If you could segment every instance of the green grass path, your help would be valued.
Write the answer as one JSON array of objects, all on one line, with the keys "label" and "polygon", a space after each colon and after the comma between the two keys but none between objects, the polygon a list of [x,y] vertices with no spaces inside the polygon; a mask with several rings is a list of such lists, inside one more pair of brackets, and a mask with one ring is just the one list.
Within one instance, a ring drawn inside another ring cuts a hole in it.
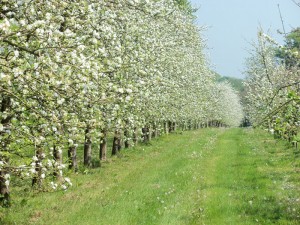
[{"label": "green grass path", "polygon": [[122,156],[118,158],[112,158],[98,169],[93,169],[86,175],[80,174],[72,175],[73,187],[66,192],[31,194],[17,193],[13,198],[15,199],[11,209],[0,209],[0,224],[92,224],[118,224],[122,225],[161,224],[209,224],[213,225],[238,224],[300,224],[300,162],[298,154],[262,131],[254,131],[250,129],[206,129],[165,136],[153,141],[151,145],[141,146],[122,152]]}]

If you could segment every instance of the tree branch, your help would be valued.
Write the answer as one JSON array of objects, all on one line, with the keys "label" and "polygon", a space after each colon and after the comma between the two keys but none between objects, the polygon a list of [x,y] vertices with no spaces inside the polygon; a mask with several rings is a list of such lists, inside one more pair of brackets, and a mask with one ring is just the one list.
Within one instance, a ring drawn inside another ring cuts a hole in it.
[{"label": "tree branch", "polygon": [[22,51],[24,51],[36,56],[38,56],[38,54],[33,51],[21,46],[19,46],[16,44],[8,40],[4,40],[2,41]]},{"label": "tree branch", "polygon": [[298,3],[294,0],[291,0],[299,7],[300,7],[300,3]]}]

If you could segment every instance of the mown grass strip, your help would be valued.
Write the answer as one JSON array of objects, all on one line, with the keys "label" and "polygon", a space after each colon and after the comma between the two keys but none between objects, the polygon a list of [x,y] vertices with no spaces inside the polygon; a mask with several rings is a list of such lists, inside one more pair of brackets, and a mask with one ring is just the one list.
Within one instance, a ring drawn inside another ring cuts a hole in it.
[{"label": "mown grass strip", "polygon": [[263,131],[247,129],[205,129],[198,131],[193,131],[165,136],[153,141],[150,145],[136,147],[122,152],[122,156],[102,164],[102,168],[89,170],[87,174],[72,175],[74,186],[66,192],[46,193],[24,195],[20,193],[14,196],[13,206],[9,209],[0,209],[0,223],[6,224],[131,224],[260,224],[299,224],[300,206],[299,177],[299,157],[293,150],[286,147],[282,142],[274,140]]},{"label": "mown grass strip", "polygon": [[[201,188],[198,204],[200,209],[190,224],[299,224],[300,214],[300,196],[299,192],[300,182],[300,177],[296,167],[299,166],[299,161],[291,148],[287,147],[286,143],[274,139],[263,131],[247,129],[230,129],[219,137],[212,155],[206,159],[205,165],[212,165],[206,167],[205,178],[204,182],[200,184]],[[290,179],[290,174],[293,174],[293,183],[287,182]],[[284,187],[290,183],[289,189]]]}]

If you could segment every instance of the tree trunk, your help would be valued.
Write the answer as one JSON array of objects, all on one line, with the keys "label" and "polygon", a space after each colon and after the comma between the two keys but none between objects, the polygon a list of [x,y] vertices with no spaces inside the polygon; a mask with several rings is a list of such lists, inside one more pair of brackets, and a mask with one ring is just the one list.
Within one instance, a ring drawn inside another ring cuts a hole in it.
[{"label": "tree trunk", "polygon": [[130,146],[129,137],[129,133],[128,129],[125,129],[124,133],[124,137],[125,141],[124,142],[124,146],[125,148],[129,148]]},{"label": "tree trunk", "polygon": [[182,131],[186,131],[187,129],[187,123],[185,122],[184,121]]},{"label": "tree trunk", "polygon": [[37,185],[38,188],[41,188],[42,186],[42,169],[41,165],[42,161],[42,152],[43,154],[41,146],[37,146],[36,149],[36,155],[35,155],[37,159],[37,161],[35,161],[35,175],[32,180],[32,187],[36,185]]},{"label": "tree trunk", "polygon": [[164,128],[165,134],[168,134],[169,133],[168,122],[164,122]]},{"label": "tree trunk", "polygon": [[168,133],[172,133],[173,130],[172,123],[171,121],[168,121]]},{"label": "tree trunk", "polygon": [[[6,178],[10,177],[9,169],[8,167],[9,163],[9,159],[8,156],[4,156],[3,153],[7,152],[7,147],[10,143],[10,140],[4,136],[7,130],[10,129],[10,125],[12,117],[10,114],[9,116],[4,119],[3,118],[0,122],[2,128],[3,126],[3,130],[0,130],[1,143],[0,146],[0,161],[4,162],[3,163],[3,166],[0,171],[0,193],[3,197],[0,198],[0,203],[4,206],[9,206],[10,204],[10,195],[9,184],[10,183],[6,182]],[[10,112],[11,104],[11,98],[1,93],[2,97],[0,112],[2,113],[6,112]]]},{"label": "tree trunk", "polygon": [[0,162],[1,160],[4,164],[0,171],[0,193],[3,197],[0,198],[0,202],[2,206],[9,206],[10,204],[10,198],[9,183],[6,183],[6,181],[5,177],[10,177],[9,171],[8,167],[9,161],[7,157],[4,157],[0,155]]},{"label": "tree trunk", "polygon": [[135,146],[138,142],[138,130],[135,126],[133,133],[133,142]]},{"label": "tree trunk", "polygon": [[69,146],[68,151],[69,167],[69,169],[74,169],[74,170],[76,173],[78,169],[77,158],[77,147],[75,146]]},{"label": "tree trunk", "polygon": [[120,132],[116,130],[115,133],[113,141],[112,151],[112,155],[117,155],[117,154],[121,149],[121,137]]},{"label": "tree trunk", "polygon": [[92,165],[92,142],[91,138],[90,129],[91,128],[87,127],[85,132],[85,136],[84,151],[84,165],[88,167],[91,167]]},{"label": "tree trunk", "polygon": [[183,131],[184,131],[184,127],[185,127],[184,123],[181,123],[180,126],[180,130]]},{"label": "tree trunk", "polygon": [[106,160],[107,150],[107,131],[104,129],[101,131],[102,135],[100,139],[100,149],[99,156],[100,160],[101,160],[105,161]]},{"label": "tree trunk", "polygon": [[143,128],[142,129],[142,138],[144,143],[148,143],[149,141],[149,127],[145,127]]},{"label": "tree trunk", "polygon": [[[53,148],[53,155],[54,159],[58,165],[61,165],[62,163],[62,152],[60,150],[59,151],[55,145]],[[57,178],[58,180],[62,180],[62,178],[60,172],[55,170],[53,174],[53,176]]]},{"label": "tree trunk", "polygon": [[192,130],[192,121],[189,121],[188,126],[188,130]]},{"label": "tree trunk", "polygon": [[152,135],[151,133],[152,138],[156,138],[158,134],[157,133],[157,127],[155,123],[153,123],[152,126],[152,133],[151,131]]},{"label": "tree trunk", "polygon": [[152,128],[150,125],[148,128],[148,132],[147,132],[149,143],[151,141],[152,135],[151,136],[152,132]]}]

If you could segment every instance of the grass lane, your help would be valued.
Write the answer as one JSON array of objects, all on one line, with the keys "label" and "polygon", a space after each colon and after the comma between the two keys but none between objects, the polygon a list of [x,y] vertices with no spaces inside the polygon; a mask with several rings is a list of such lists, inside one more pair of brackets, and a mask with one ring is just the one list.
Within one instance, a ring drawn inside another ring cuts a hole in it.
[{"label": "grass lane", "polygon": [[[299,160],[292,149],[288,149],[283,142],[277,141],[264,132],[243,129],[230,129],[225,132],[219,137],[212,154],[204,163],[208,169],[202,172],[205,179],[201,184],[201,196],[198,202],[200,209],[191,224],[300,224],[300,200],[299,189],[300,185],[299,166]],[[290,174],[293,174],[293,182],[290,182]],[[278,171],[275,177],[273,174],[274,171]],[[285,187],[289,185],[289,190]]]},{"label": "grass lane", "polygon": [[11,209],[0,209],[0,224],[131,224],[260,224],[299,224],[300,207],[299,186],[300,179],[299,172],[300,161],[292,150],[285,147],[283,143],[275,141],[265,132],[242,129],[204,129],[199,131],[193,131],[165,136],[153,141],[151,145],[137,147],[123,152],[121,158],[113,158],[103,164],[102,168],[90,170],[87,175],[79,174],[72,176],[74,186],[67,192],[32,194],[28,196],[18,192]]}]

